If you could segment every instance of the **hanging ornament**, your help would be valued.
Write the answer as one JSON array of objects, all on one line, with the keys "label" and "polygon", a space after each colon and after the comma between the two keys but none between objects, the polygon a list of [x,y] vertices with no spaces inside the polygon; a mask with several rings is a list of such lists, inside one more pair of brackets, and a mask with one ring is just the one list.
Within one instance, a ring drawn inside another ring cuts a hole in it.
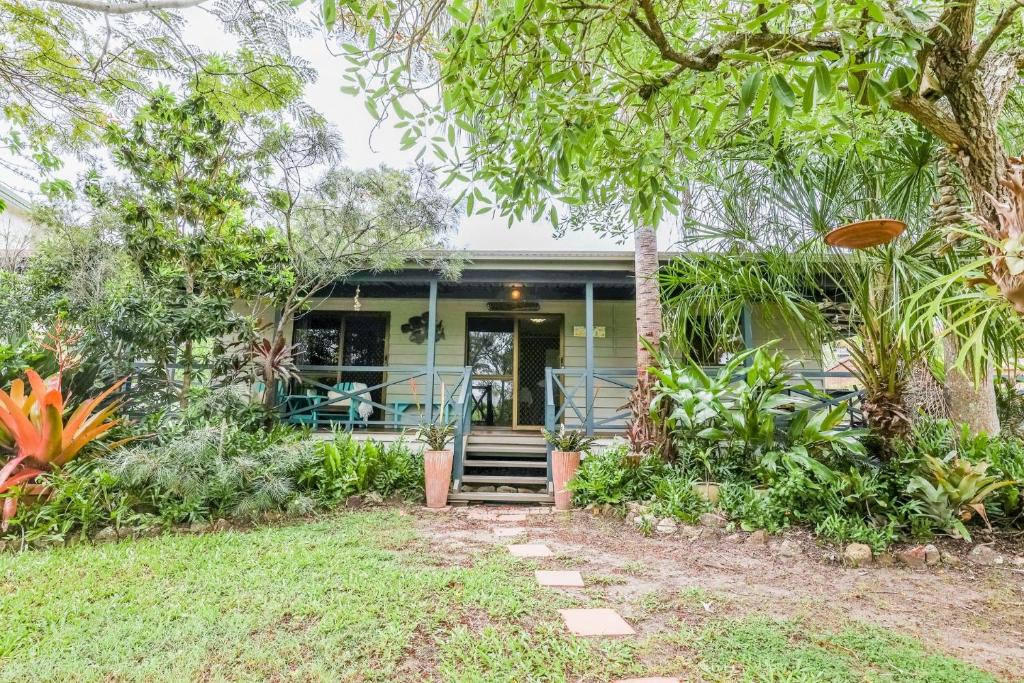
[{"label": "hanging ornament", "polygon": [[359,298],[360,294],[360,287],[361,286],[357,285],[353,301],[353,310],[357,312],[361,310],[361,303]]}]

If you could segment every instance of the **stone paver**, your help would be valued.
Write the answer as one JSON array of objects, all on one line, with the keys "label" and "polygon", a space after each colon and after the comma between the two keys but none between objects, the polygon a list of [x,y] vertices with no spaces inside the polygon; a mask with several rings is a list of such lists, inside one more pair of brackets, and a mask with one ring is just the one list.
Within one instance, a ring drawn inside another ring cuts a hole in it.
[{"label": "stone paver", "polygon": [[509,551],[513,556],[522,558],[551,557],[553,554],[549,547],[543,544],[513,544],[508,546]]},{"label": "stone paver", "polygon": [[584,587],[585,585],[580,571],[552,571],[536,570],[535,574],[538,584],[542,586],[559,587]]},{"label": "stone paver", "polygon": [[494,535],[500,538],[506,538],[524,535],[529,531],[527,529],[520,527],[495,527],[493,530]]},{"label": "stone paver", "polygon": [[559,611],[567,627],[571,633],[581,636],[603,636],[634,635],[635,631],[618,613],[611,609],[605,608],[595,609],[563,609]]},{"label": "stone paver", "polygon": [[524,522],[527,518],[527,514],[499,514],[497,517],[497,521],[506,522]]}]

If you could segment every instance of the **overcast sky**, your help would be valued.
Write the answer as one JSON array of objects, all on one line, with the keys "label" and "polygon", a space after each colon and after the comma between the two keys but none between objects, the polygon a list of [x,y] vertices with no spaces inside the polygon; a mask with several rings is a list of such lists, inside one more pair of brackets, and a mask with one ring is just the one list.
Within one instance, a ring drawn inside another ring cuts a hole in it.
[{"label": "overcast sky", "polygon": [[[342,58],[331,55],[320,32],[316,29],[310,38],[293,42],[294,51],[313,65],[319,73],[317,80],[306,87],[306,100],[338,128],[344,139],[347,165],[357,168],[373,167],[385,164],[403,169],[413,163],[416,150],[401,151],[399,141],[400,135],[386,122],[374,130],[375,121],[366,110],[360,98],[340,92],[342,81],[338,75],[347,64]],[[470,217],[462,216],[458,236],[454,239],[456,246],[480,250],[632,250],[632,243],[622,244],[611,238],[591,232],[571,233],[561,239],[554,238],[550,224],[517,223],[507,228],[507,220],[498,216],[479,215]],[[187,39],[208,50],[225,51],[230,49],[234,42],[216,21],[199,8],[182,11],[193,30],[187,34]],[[18,190],[27,192],[33,189],[22,179],[3,177],[2,180]],[[659,236],[660,245],[665,249],[673,240],[672,230],[665,229]],[[69,163],[62,175],[71,179],[81,170],[79,164]],[[311,16],[307,5],[305,11],[307,19]]]}]

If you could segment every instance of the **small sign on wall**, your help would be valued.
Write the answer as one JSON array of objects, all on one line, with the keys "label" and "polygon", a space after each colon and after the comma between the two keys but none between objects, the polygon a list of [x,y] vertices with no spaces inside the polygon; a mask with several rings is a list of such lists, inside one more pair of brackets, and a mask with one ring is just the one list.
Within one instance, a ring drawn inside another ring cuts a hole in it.
[{"label": "small sign on wall", "polygon": [[[586,325],[577,325],[573,327],[573,337],[586,337]],[[606,326],[594,326],[594,338],[606,338]]]}]

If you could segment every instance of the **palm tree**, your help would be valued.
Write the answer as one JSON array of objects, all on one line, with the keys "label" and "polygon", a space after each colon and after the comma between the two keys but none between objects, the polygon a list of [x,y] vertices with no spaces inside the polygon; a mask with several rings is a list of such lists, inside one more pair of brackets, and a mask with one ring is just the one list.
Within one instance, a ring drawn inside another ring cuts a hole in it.
[{"label": "palm tree", "polygon": [[[769,305],[787,327],[803,337],[813,349],[843,337],[865,396],[863,409],[870,424],[882,436],[892,439],[908,432],[911,415],[905,408],[907,384],[913,368],[933,359],[940,349],[932,326],[943,311],[930,310],[930,324],[905,325],[917,303],[916,293],[954,267],[951,255],[941,255],[942,235],[931,217],[931,201],[934,190],[934,143],[928,138],[906,130],[893,138],[887,156],[863,158],[852,152],[836,157],[812,156],[797,165],[785,152],[769,156],[748,147],[738,159],[717,167],[704,179],[701,220],[689,233],[688,244],[705,252],[676,261],[662,276],[671,326],[676,340],[704,337],[699,346],[735,347],[740,335],[740,311],[751,306]],[[889,245],[866,251],[840,253],[826,246],[821,237],[832,227],[870,215],[891,215],[907,221],[910,234]],[[1005,327],[1006,320],[993,317],[990,329]]]}]

